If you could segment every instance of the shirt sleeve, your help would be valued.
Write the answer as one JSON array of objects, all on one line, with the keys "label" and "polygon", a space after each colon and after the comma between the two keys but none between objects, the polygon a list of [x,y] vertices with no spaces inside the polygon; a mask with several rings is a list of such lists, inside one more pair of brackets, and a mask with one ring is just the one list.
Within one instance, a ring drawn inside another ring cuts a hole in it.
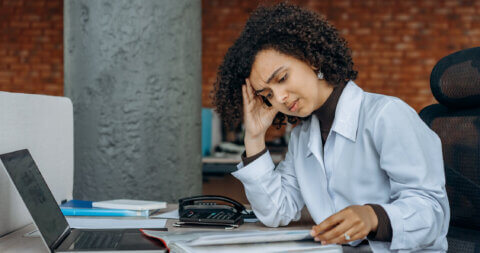
[{"label": "shirt sleeve", "polygon": [[387,214],[383,208],[383,207],[377,204],[366,204],[369,206],[373,209],[376,215],[378,220],[378,224],[377,229],[375,232],[370,232],[367,237],[369,240],[376,241],[380,241],[391,242],[392,238],[392,229],[390,220]]},{"label": "shirt sleeve", "polygon": [[445,186],[445,179],[440,139],[418,116],[416,112],[401,100],[395,99],[387,104],[382,110],[376,120],[373,133],[374,143],[380,158],[380,166],[388,175],[390,183],[390,203],[381,205],[390,219],[392,230],[392,241],[390,245],[390,250],[408,250],[414,248],[422,248],[433,244],[439,238],[445,237],[448,227],[450,212]]},{"label": "shirt sleeve", "polygon": [[246,152],[244,151],[241,156],[242,161],[244,166],[245,166],[252,162],[267,152],[267,148],[265,147],[263,150],[256,154],[252,156],[248,157],[246,157]]},{"label": "shirt sleeve", "polygon": [[304,205],[304,202],[300,191],[292,161],[293,157],[291,145],[294,141],[292,136],[285,159],[276,168],[268,151],[250,163],[246,165],[242,162],[236,166],[239,169],[231,174],[241,181],[244,186],[246,195],[255,214],[260,221],[267,226],[275,227],[288,225],[292,221],[300,220],[301,215],[301,211]]}]

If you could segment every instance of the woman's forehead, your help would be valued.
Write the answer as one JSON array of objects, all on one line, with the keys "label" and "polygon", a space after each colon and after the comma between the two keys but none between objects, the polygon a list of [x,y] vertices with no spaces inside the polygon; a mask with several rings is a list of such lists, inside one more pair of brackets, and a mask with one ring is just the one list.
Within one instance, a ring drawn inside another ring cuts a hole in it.
[{"label": "woman's forehead", "polygon": [[255,58],[254,62],[252,66],[252,70],[256,70],[259,72],[264,72],[273,71],[281,65],[282,65],[289,61],[291,57],[280,53],[272,49],[266,49],[268,50],[263,50],[258,53],[257,54]]},{"label": "woman's forehead", "polygon": [[252,70],[249,78],[253,86],[256,87],[261,86],[261,87],[265,86],[268,80],[272,75],[277,70],[285,68],[291,64],[294,58],[280,53],[271,49],[266,50],[262,50],[256,55],[255,60],[252,66]]}]

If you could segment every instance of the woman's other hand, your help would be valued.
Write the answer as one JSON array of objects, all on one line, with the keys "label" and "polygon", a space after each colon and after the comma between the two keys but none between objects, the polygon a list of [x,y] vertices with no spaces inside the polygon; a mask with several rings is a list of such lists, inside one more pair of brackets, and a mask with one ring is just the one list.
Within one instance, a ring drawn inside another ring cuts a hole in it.
[{"label": "woman's other hand", "polygon": [[319,224],[312,227],[311,234],[314,238],[315,241],[321,241],[322,244],[344,244],[353,241],[365,238],[371,231],[377,231],[378,219],[372,207],[365,205],[353,205],[347,207],[326,219]]},{"label": "woman's other hand", "polygon": [[245,145],[247,157],[254,155],[261,151],[265,148],[265,135],[267,130],[272,123],[275,116],[279,111],[273,107],[270,107],[265,104],[260,96],[254,94],[254,90],[250,83],[249,79],[246,79],[246,84],[242,86],[243,106],[243,110],[245,133]]}]

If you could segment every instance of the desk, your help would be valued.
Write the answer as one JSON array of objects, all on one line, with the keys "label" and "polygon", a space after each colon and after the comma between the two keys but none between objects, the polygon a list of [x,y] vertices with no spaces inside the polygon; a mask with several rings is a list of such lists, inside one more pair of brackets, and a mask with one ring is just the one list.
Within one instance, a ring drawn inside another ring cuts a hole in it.
[{"label": "desk", "polygon": [[[237,170],[236,165],[241,162],[241,157],[240,159],[241,154],[232,154],[222,157],[209,156],[207,157],[202,157],[202,163],[203,167],[202,169],[203,175],[223,175],[228,174]],[[285,151],[281,152],[271,153],[270,154],[274,163],[277,164],[283,160],[285,155]]]},{"label": "desk", "polygon": [[[30,224],[5,236],[0,238],[0,252],[5,253],[35,252],[44,253],[48,253],[48,249],[43,244],[40,237],[24,237],[25,234],[36,229],[35,224]],[[278,228],[272,228],[266,227],[259,222],[253,223],[246,223],[237,228],[239,230],[275,230],[282,229],[286,230],[303,229],[310,229],[313,223],[305,209],[302,212],[302,219],[296,222],[292,222],[289,226]],[[169,231],[201,230],[205,230],[205,227],[200,227],[198,228],[192,227],[184,228],[171,226],[178,220],[168,219],[166,226]],[[371,252],[370,248],[367,244],[366,246],[354,247],[346,246],[342,247],[344,252]],[[169,204],[165,212],[176,209],[178,206],[175,204]],[[217,230],[220,228],[210,228],[213,230]]]}]

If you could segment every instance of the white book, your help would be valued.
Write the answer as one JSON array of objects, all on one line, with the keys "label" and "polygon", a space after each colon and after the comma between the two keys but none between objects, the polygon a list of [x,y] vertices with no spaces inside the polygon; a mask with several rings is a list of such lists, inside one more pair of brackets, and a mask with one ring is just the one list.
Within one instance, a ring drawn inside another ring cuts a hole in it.
[{"label": "white book", "polygon": [[116,199],[114,200],[98,201],[92,203],[92,207],[101,208],[117,209],[138,210],[145,210],[162,209],[167,207],[167,202],[157,201],[134,200],[128,199]]}]

